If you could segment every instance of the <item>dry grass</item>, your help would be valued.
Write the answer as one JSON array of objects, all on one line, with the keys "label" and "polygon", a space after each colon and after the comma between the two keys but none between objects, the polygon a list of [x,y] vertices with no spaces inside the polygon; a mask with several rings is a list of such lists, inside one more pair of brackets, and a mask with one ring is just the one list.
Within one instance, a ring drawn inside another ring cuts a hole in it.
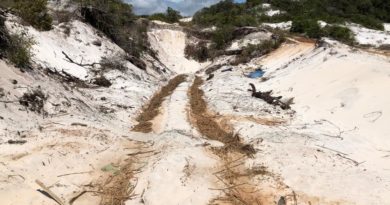
[{"label": "dry grass", "polygon": [[121,167],[119,172],[114,174],[110,177],[109,177],[101,188],[100,192],[102,196],[101,200],[100,205],[124,205],[126,201],[132,198],[132,195],[136,185],[132,185],[130,181],[134,176],[131,162],[128,162],[125,166]]},{"label": "dry grass", "polygon": [[166,86],[162,87],[161,90],[154,95],[148,104],[148,105],[143,108],[141,113],[136,119],[139,123],[133,129],[133,131],[139,132],[148,133],[152,132],[152,125],[153,125],[150,121],[154,119],[160,112],[160,108],[165,98],[173,93],[173,92],[178,86],[180,84],[186,80],[187,76],[185,75],[179,75],[177,76],[171,80],[169,82]]}]

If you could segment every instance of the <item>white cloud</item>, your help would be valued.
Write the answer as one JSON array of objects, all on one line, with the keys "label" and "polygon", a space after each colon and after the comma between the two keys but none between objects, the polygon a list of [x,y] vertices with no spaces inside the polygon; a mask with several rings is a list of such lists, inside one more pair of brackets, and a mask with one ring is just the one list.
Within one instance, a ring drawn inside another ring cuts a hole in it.
[{"label": "white cloud", "polygon": [[209,6],[216,3],[221,0],[124,0],[127,2],[133,5],[134,9],[137,14],[149,14],[158,12],[162,12],[166,11],[167,7],[171,7],[175,9],[180,11],[183,15],[191,15],[195,12],[204,7]]}]

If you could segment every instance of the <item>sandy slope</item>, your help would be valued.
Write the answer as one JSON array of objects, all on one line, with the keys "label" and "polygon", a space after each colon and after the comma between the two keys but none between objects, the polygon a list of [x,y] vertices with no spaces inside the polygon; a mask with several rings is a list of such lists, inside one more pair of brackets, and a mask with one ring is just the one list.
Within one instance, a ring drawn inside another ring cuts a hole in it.
[{"label": "sandy slope", "polygon": [[[0,97],[0,204],[56,204],[51,200],[36,190],[41,188],[34,181],[39,179],[64,201],[68,202],[84,190],[91,191],[78,198],[74,204],[101,204],[101,199],[114,198],[115,193],[106,193],[108,180],[125,171],[126,167],[131,169],[128,178],[117,183],[119,190],[128,190],[129,199],[119,199],[127,204],[210,204],[214,199],[224,197],[230,188],[212,173],[229,168],[231,174],[244,175],[246,185],[256,189],[246,191],[264,196],[269,204],[282,204],[284,198],[288,204],[358,204],[387,204],[390,200],[389,133],[390,103],[386,91],[390,89],[390,62],[388,58],[348,47],[328,40],[329,46],[317,48],[311,43],[292,41],[265,57],[254,59],[249,64],[233,67],[232,73],[216,71],[213,79],[205,82],[202,87],[209,107],[214,113],[213,117],[233,127],[244,143],[252,145],[257,153],[251,158],[244,158],[236,170],[223,163],[225,159],[211,151],[223,144],[207,139],[196,130],[189,119],[188,100],[188,90],[193,80],[192,75],[164,100],[160,115],[153,120],[153,133],[146,134],[130,132],[137,113],[162,83],[163,75],[148,68],[145,73],[129,63],[127,71],[111,70],[103,74],[114,84],[109,88],[95,87],[79,87],[66,81],[59,75],[46,73],[47,69],[64,70],[81,79],[91,80],[99,67],[87,68],[71,64],[59,54],[64,51],[72,55],[75,59],[86,62],[99,61],[102,57],[123,51],[103,37],[99,37],[94,29],[78,21],[72,23],[71,36],[65,37],[59,26],[49,32],[39,32],[27,27],[27,32],[36,39],[34,63],[42,67],[24,73],[0,60],[0,88],[4,89],[5,95]],[[193,73],[207,66],[185,58],[184,51],[187,36],[176,26],[164,24],[150,29],[148,33],[152,48],[156,50],[162,64],[175,73]],[[287,111],[267,104],[259,99],[251,98],[248,83],[254,83],[260,91],[272,90],[284,100],[295,97],[295,104]],[[46,116],[30,111],[18,103],[18,99],[26,92],[39,87],[49,96],[44,105]],[[262,65],[266,73],[266,81],[248,78],[244,75]],[[236,171],[251,170],[263,166],[267,174],[250,174]],[[26,140],[25,145],[9,144],[10,140]],[[102,47],[91,45],[93,39],[102,40]],[[214,64],[226,63],[226,56],[216,60]],[[17,29],[19,25],[12,21],[8,24]],[[114,170],[106,170],[109,164],[113,164]],[[255,34],[249,40],[257,39]]]},{"label": "sandy slope", "polygon": [[[162,27],[157,25],[151,29],[148,33],[149,40],[151,44],[152,49],[157,51],[160,61],[164,64],[171,70],[178,74],[183,73],[194,73],[198,70],[208,64],[206,63],[202,65],[194,60],[190,60],[185,58],[184,51],[186,43],[189,39],[186,37],[186,33],[181,30],[181,28],[173,25],[164,25],[167,27]],[[158,22],[155,22],[156,25]]]},{"label": "sandy slope", "polygon": [[[247,141],[261,140],[263,142],[256,146],[260,151],[250,164],[263,164],[282,178],[285,184],[297,193],[299,204],[309,201],[315,204],[386,204],[389,200],[390,179],[388,162],[389,140],[388,141],[389,129],[387,125],[390,110],[388,97],[384,92],[389,89],[390,64],[388,58],[352,49],[332,41],[328,48],[317,48],[307,43],[289,43],[264,58],[256,59],[242,68],[247,69],[263,65],[269,80],[265,82],[244,77],[239,69],[228,73],[217,73],[215,78],[206,84],[204,88],[210,104],[222,115],[254,116],[258,118],[284,119],[287,123],[282,126],[264,126],[240,118],[233,123]],[[252,98],[246,90],[249,82],[254,83],[261,91],[274,90],[274,96],[295,97],[293,108],[295,114],[271,107],[260,100]]]}]

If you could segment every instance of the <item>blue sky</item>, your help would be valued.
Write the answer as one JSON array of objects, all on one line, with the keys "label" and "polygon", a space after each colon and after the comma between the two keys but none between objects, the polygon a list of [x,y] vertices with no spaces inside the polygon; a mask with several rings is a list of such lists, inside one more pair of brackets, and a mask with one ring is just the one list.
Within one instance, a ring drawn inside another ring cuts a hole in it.
[{"label": "blue sky", "polygon": [[[124,0],[127,2],[132,4],[136,13],[139,14],[148,14],[160,12],[164,12],[168,6],[180,11],[183,15],[187,16],[191,15],[195,12],[204,7],[206,7],[216,3],[220,1],[221,0]],[[235,1],[240,3],[245,2],[245,0],[235,0]]]}]

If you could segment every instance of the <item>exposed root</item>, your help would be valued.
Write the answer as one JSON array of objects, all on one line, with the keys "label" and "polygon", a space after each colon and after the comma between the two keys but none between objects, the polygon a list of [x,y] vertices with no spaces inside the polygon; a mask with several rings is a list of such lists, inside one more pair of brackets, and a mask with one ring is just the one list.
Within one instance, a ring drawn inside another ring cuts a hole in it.
[{"label": "exposed root", "polygon": [[133,131],[139,132],[148,133],[152,132],[152,129],[153,123],[149,122],[152,120],[160,113],[160,108],[164,100],[164,98],[172,94],[173,92],[179,85],[180,84],[186,80],[187,76],[185,75],[179,75],[177,76],[171,80],[169,82],[166,86],[162,87],[160,91],[155,94],[150,101],[148,105],[143,108],[141,113],[136,119],[139,123],[133,129]]}]

